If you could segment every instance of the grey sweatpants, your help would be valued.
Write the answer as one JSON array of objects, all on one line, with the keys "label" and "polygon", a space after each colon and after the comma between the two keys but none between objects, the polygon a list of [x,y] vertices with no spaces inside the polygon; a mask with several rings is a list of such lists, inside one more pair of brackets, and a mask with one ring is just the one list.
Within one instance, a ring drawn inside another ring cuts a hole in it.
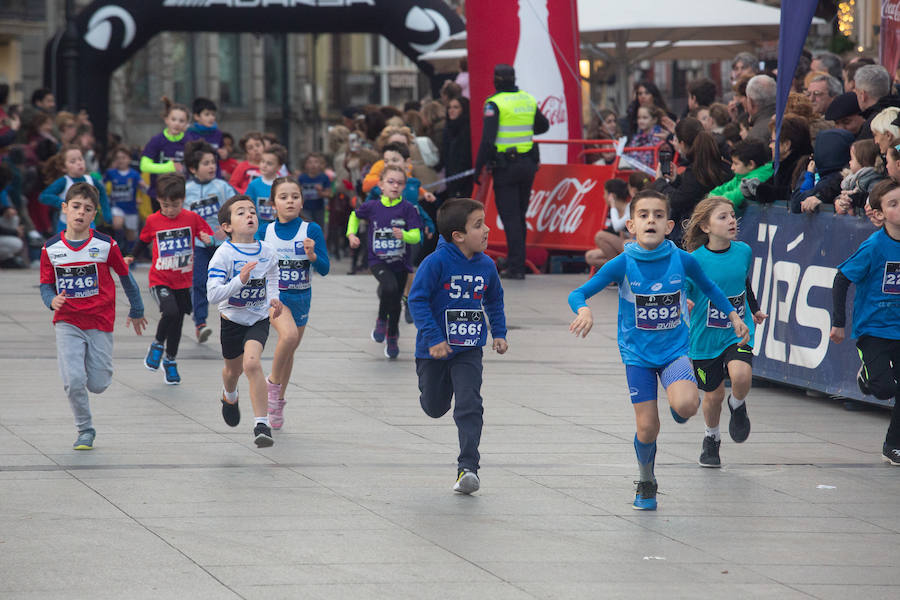
[{"label": "grey sweatpants", "polygon": [[55,326],[59,369],[65,390],[74,415],[77,430],[82,431],[92,428],[92,419],[88,395],[89,391],[96,394],[104,392],[111,383],[113,374],[112,361],[113,337],[111,332],[106,332],[95,329],[84,330],[64,322],[58,322]]}]

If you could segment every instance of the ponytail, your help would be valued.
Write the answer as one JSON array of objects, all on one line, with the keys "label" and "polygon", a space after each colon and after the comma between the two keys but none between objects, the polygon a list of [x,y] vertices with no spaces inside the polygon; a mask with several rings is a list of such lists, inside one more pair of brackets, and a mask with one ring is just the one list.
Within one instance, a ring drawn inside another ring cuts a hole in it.
[{"label": "ponytail", "polygon": [[191,115],[190,109],[186,105],[174,102],[166,96],[162,96],[161,101],[164,106],[164,110],[162,115],[164,119],[174,110],[178,110],[183,111],[188,118],[189,119]]}]

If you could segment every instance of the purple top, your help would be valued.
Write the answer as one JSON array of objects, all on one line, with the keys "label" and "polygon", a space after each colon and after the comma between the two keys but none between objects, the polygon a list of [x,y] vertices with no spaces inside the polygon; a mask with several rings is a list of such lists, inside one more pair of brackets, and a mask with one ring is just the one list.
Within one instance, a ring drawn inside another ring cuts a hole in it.
[{"label": "purple top", "polygon": [[203,128],[194,123],[187,131],[186,134],[185,142],[201,139],[207,142],[215,149],[222,147],[223,143],[223,132],[217,127]]},{"label": "purple top", "polygon": [[392,227],[398,227],[404,230],[421,229],[422,224],[416,208],[405,199],[393,206],[385,206],[380,198],[370,200],[357,207],[355,211],[358,218],[370,222],[367,233],[368,239],[368,250],[369,264],[381,263],[386,265],[395,271],[406,270],[411,272],[410,249],[402,240],[398,240],[393,236]]},{"label": "purple top", "polygon": [[[152,137],[145,146],[142,155],[148,157],[156,163],[161,163],[172,161],[183,164],[185,143],[190,139],[186,133],[179,141],[171,141],[161,132]],[[149,195],[154,199],[156,198],[156,183],[157,175],[151,175]]]}]

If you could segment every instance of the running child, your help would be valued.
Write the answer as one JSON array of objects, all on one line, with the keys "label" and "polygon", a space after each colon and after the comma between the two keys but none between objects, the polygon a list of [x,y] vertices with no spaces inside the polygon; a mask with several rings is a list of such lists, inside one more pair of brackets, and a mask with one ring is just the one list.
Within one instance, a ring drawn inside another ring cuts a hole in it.
[{"label": "running child", "polygon": [[164,105],[163,117],[165,126],[162,132],[152,137],[145,146],[140,161],[140,172],[151,174],[149,194],[155,210],[159,208],[156,203],[156,193],[157,189],[156,180],[158,175],[175,172],[184,175],[184,150],[187,140],[186,135],[189,119],[189,110],[185,105],[173,102],[166,97],[162,97]]},{"label": "running child", "polygon": [[260,175],[259,164],[264,147],[263,138],[263,134],[259,132],[247,132],[238,143],[246,158],[236,166],[229,181],[232,187],[241,194],[245,193],[250,182]]},{"label": "running child", "polygon": [[841,343],[845,337],[846,295],[851,282],[856,286],[853,307],[853,321],[852,336],[858,339],[856,344],[862,364],[857,375],[857,381],[862,393],[882,400],[895,399],[890,422],[882,449],[882,460],[900,467],[900,369],[900,261],[900,183],[889,178],[875,185],[869,197],[869,204],[875,217],[883,222],[883,226],[869,236],[849,258],[839,265],[833,286],[834,305],[830,338],[834,343]]},{"label": "running child", "polygon": [[237,383],[242,372],[246,374],[250,388],[250,397],[255,419],[253,434],[256,447],[268,447],[274,444],[267,411],[265,378],[260,359],[269,331],[270,306],[272,319],[278,319],[282,311],[282,305],[278,298],[278,260],[274,250],[266,244],[254,239],[258,226],[254,205],[249,196],[239,195],[228,199],[219,210],[219,223],[230,239],[217,249],[209,265],[208,298],[209,303],[218,303],[221,323],[220,337],[224,361],[223,376],[222,416],[227,425],[235,428],[240,422]]},{"label": "running child", "polygon": [[[271,322],[278,333],[278,341],[274,354],[271,372],[267,380],[268,415],[272,429],[281,429],[284,421],[285,392],[292,370],[295,352],[301,342],[309,316],[311,297],[311,266],[322,276],[329,274],[330,266],[324,234],[318,224],[306,221],[301,217],[304,201],[299,184],[292,177],[279,177],[273,182],[271,188],[271,201],[274,205],[277,219],[256,235],[274,249],[277,258],[279,299],[283,307],[280,316],[272,317]],[[251,187],[259,182],[261,178],[251,183]]]},{"label": "running child", "polygon": [[733,331],[729,320],[691,280],[686,281],[686,294],[690,311],[690,353],[698,388],[704,392],[702,407],[706,427],[699,462],[699,466],[717,468],[721,466],[719,451],[721,440],[719,425],[722,404],[725,397],[725,374],[731,379],[731,391],[728,395],[727,404],[730,412],[729,433],[734,442],[742,443],[749,437],[751,426],[745,401],[751,387],[753,350],[752,343],[755,326],[768,317],[759,308],[750,284],[750,274],[752,266],[752,251],[745,242],[736,241],[738,230],[733,201],[726,197],[709,197],[698,204],[685,228],[683,246],[696,260],[705,274],[720,288],[748,328],[751,344],[743,345]]},{"label": "running child", "polygon": [[401,197],[406,181],[406,174],[403,168],[395,166],[386,166],[382,172],[380,184],[383,195],[378,199],[367,200],[351,214],[346,233],[352,249],[360,246],[360,240],[357,236],[360,220],[368,220],[368,254],[370,270],[379,283],[378,289],[379,303],[378,316],[371,337],[376,343],[386,342],[384,353],[389,359],[395,359],[399,353],[398,339],[401,298],[408,276],[412,269],[407,244],[418,244],[421,240],[421,223],[415,207]]},{"label": "running child", "polygon": [[44,304],[55,313],[53,317],[60,373],[73,414],[78,435],[72,447],[76,450],[92,450],[96,433],[92,420],[88,392],[99,394],[106,390],[112,381],[113,332],[115,319],[115,286],[110,271],[114,271],[119,277],[131,308],[126,322],[139,336],[147,324],[138,287],[131,275],[116,242],[104,234],[92,230],[91,225],[99,206],[98,188],[82,181],[70,187],[60,208],[67,215],[66,229],[48,240],[42,249],[40,263],[40,292]]},{"label": "running child", "polygon": [[323,230],[325,226],[325,201],[332,196],[331,180],[325,172],[326,164],[325,157],[318,153],[310,153],[304,158],[303,169],[298,178],[301,188],[304,201],[304,218],[316,222]]},{"label": "running child", "polygon": [[81,149],[73,145],[64,146],[54,158],[65,175],[57,179],[41,192],[38,198],[40,202],[60,211],[58,215],[56,229],[57,233],[66,230],[66,213],[60,209],[67,196],[69,189],[78,183],[86,183],[96,188],[98,193],[100,211],[94,211],[95,218],[100,217],[107,222],[112,222],[111,210],[105,186],[86,172],[86,166]]},{"label": "running child", "polygon": [[192,109],[193,121],[188,129],[188,133],[192,139],[199,139],[205,141],[217,151],[223,144],[223,134],[217,125],[217,105],[212,100],[202,97],[196,97],[192,103]]},{"label": "running child", "polygon": [[104,175],[103,182],[110,185],[109,196],[111,206],[112,226],[118,242],[125,254],[129,253],[137,238],[140,227],[140,220],[136,197],[138,189],[147,191],[148,187],[137,171],[131,167],[131,154],[125,146],[117,146],[111,153],[111,166]]},{"label": "running child", "polygon": [[503,291],[495,263],[483,253],[487,246],[489,229],[486,224],[483,204],[471,199],[454,199],[446,201],[437,212],[438,228],[441,236],[435,252],[423,259],[409,295],[409,304],[417,329],[415,356],[422,408],[429,417],[438,418],[446,414],[455,395],[453,418],[457,426],[460,449],[456,481],[452,490],[466,495],[479,490],[479,446],[483,423],[483,400],[481,395],[483,347],[486,343],[489,324],[493,340],[492,349],[501,355],[507,351]]},{"label": "running child", "polygon": [[587,336],[593,325],[593,315],[585,301],[613,282],[617,282],[619,293],[618,326],[618,345],[626,370],[626,376],[637,426],[634,442],[640,474],[633,506],[636,510],[655,510],[657,489],[654,467],[660,425],[657,406],[657,376],[665,388],[672,416],[680,424],[696,413],[699,404],[698,391],[689,358],[689,330],[683,318],[685,282],[688,277],[711,299],[714,306],[726,315],[742,344],[749,342],[749,330],[723,293],[703,272],[696,259],[664,238],[674,229],[667,196],[647,189],[633,197],[627,228],[637,241],[625,245],[624,252],[602,266],[588,282],[570,293],[568,303],[577,315],[568,329],[577,336]]},{"label": "running child", "polygon": [[157,371],[162,363],[166,385],[177,385],[182,381],[177,368],[176,358],[181,338],[184,315],[192,312],[191,292],[193,277],[194,241],[198,238],[208,245],[212,243],[212,229],[199,215],[183,208],[185,196],[185,184],[183,176],[173,173],[160,176],[157,185],[157,198],[161,209],[148,217],[132,253],[125,261],[129,264],[149,246],[152,248],[152,264],[148,275],[151,295],[159,307],[161,314],[155,337],[144,360],[147,369]]},{"label": "running child", "polygon": [[272,184],[277,177],[280,167],[287,159],[287,149],[278,144],[274,144],[262,151],[259,166],[260,176],[251,181],[247,188],[246,193],[255,203],[260,226],[260,230],[275,220],[273,200],[271,194]]},{"label": "running child", "polygon": [[191,176],[185,186],[184,208],[193,212],[204,219],[214,233],[212,241],[208,244],[199,239],[195,239],[192,296],[193,314],[196,336],[199,343],[204,343],[213,331],[207,326],[208,310],[206,287],[208,264],[216,249],[226,237],[218,223],[218,211],[228,198],[236,195],[236,191],[225,181],[216,176],[217,167],[215,151],[211,145],[201,140],[195,140],[188,143],[185,148],[185,164]]}]

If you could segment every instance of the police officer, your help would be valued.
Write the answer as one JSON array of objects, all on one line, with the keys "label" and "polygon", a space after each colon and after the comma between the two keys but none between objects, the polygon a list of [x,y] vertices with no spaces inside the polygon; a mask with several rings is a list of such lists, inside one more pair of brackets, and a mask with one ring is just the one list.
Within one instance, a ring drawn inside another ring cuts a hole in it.
[{"label": "police officer", "polygon": [[549,121],[540,111],[533,96],[515,86],[515,72],[512,66],[498,63],[494,70],[494,83],[497,93],[486,100],[483,113],[483,132],[475,166],[476,174],[480,174],[486,165],[490,168],[493,178],[493,186],[496,205],[506,234],[508,252],[506,269],[501,272],[501,277],[513,279],[525,279],[526,217],[532,185],[539,163],[538,145],[533,143],[533,135],[546,132],[549,128]]}]

